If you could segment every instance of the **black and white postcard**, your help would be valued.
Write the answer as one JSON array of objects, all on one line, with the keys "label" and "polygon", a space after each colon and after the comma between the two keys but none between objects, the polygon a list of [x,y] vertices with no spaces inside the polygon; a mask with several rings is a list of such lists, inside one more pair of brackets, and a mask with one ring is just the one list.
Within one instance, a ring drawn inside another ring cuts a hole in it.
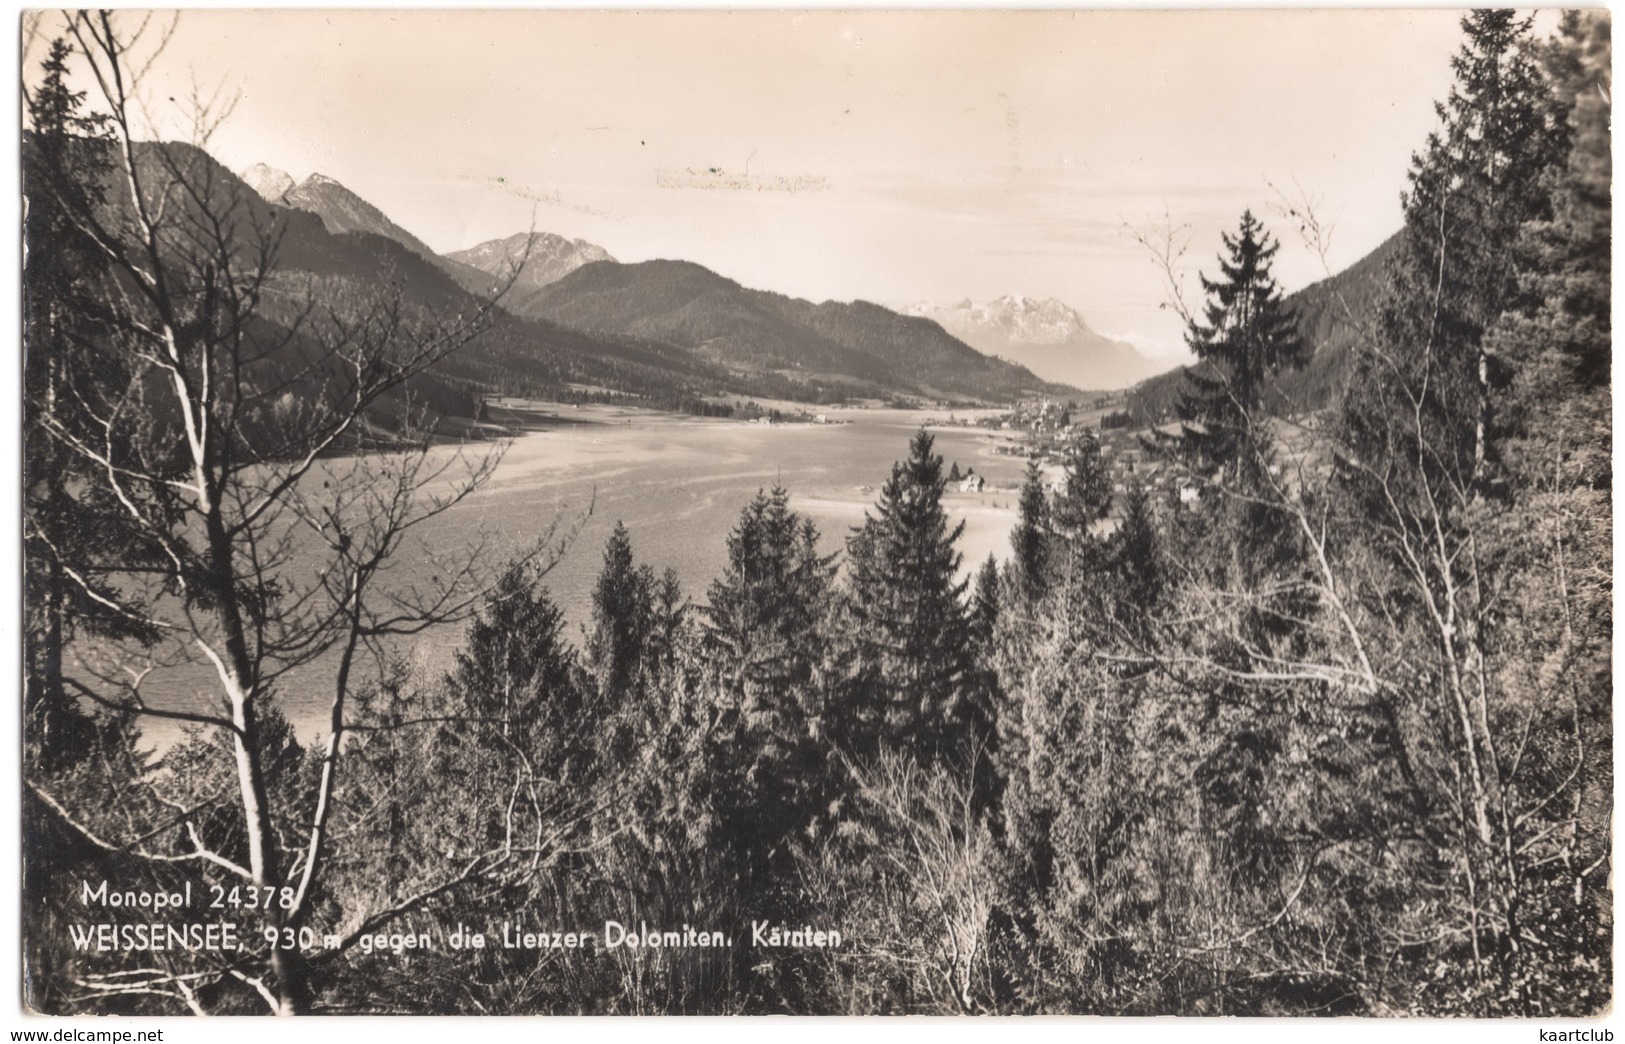
[{"label": "black and white postcard", "polygon": [[1611,21],[1607,10],[898,11],[136,10],[24,13],[21,52],[21,998],[28,1014],[1418,1016],[1589,1020],[1612,1010]]}]

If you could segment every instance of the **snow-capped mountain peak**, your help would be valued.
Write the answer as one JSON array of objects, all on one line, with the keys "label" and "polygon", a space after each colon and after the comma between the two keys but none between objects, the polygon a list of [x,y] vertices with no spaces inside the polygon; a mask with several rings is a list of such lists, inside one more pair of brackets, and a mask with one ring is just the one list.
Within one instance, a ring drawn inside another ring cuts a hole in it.
[{"label": "snow-capped mountain peak", "polygon": [[596,261],[615,261],[613,257],[601,247],[581,239],[570,239],[550,233],[517,233],[507,238],[487,241],[467,250],[450,253],[447,257],[499,278],[507,275],[513,265],[523,259],[524,265],[517,280],[518,286],[536,288],[551,284],[581,266]]},{"label": "snow-capped mountain peak", "polygon": [[1094,334],[1086,322],[1074,309],[1055,299],[1033,299],[1020,294],[1007,294],[985,304],[972,306],[968,317],[979,323],[998,327],[1013,340],[1034,344],[1058,344],[1077,336]]},{"label": "snow-capped mountain peak", "polygon": [[906,314],[933,319],[952,331],[957,327],[984,328],[1016,342],[1032,344],[1058,344],[1076,337],[1094,337],[1094,333],[1082,316],[1074,309],[1055,299],[1037,299],[1018,294],[1008,294],[980,304],[966,299],[954,305],[942,306],[923,301],[908,307]]},{"label": "snow-capped mountain peak", "polygon": [[1054,298],[1040,299],[1013,292],[980,304],[967,299],[953,305],[936,305],[925,301],[906,307],[905,314],[934,320],[950,333],[985,354],[1001,356],[1024,365],[1045,379],[1066,382],[1082,388],[1108,389],[1126,386],[1154,373],[1159,368],[1129,345],[1098,335],[1075,309]]},{"label": "snow-capped mountain peak", "polygon": [[250,187],[268,202],[274,203],[279,202],[283,195],[295,186],[295,180],[286,172],[263,163],[255,163],[241,172],[240,177]]}]

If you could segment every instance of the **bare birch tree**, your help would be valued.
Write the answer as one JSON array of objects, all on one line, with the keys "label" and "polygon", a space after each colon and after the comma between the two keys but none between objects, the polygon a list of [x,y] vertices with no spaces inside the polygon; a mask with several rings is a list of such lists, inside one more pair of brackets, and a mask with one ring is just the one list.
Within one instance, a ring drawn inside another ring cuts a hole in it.
[{"label": "bare birch tree", "polygon": [[[173,25],[106,12],[75,12],[65,25],[107,126],[105,183],[91,193],[69,191],[87,172],[65,161],[46,168],[26,192],[57,203],[105,271],[93,286],[102,314],[84,349],[119,361],[127,380],[71,386],[76,420],[36,407],[32,418],[101,495],[120,505],[123,524],[162,564],[127,578],[114,595],[68,547],[50,550],[76,596],[158,640],[105,642],[79,649],[61,680],[65,690],[121,722],[128,768],[98,802],[30,766],[27,788],[82,842],[138,866],[195,872],[255,896],[264,931],[248,932],[242,951],[80,977],[71,990],[78,999],[157,995],[203,1011],[225,982],[241,984],[275,1013],[302,1012],[313,998],[306,952],[335,846],[334,810],[351,734],[377,725],[357,719],[357,695],[375,682],[395,642],[467,618],[489,585],[493,557],[484,537],[464,546],[431,547],[420,535],[490,477],[502,449],[435,445],[433,418],[413,394],[426,372],[489,327],[496,295],[448,315],[419,305],[397,288],[318,285],[278,270],[287,213],[263,204],[200,149],[230,105],[203,103],[195,113],[193,146],[141,141],[143,75],[161,55]],[[330,910],[321,931],[347,943],[464,881],[495,872],[515,857],[511,830],[479,852],[458,853],[441,875],[381,906]],[[282,698],[294,691],[325,706],[319,749],[296,770],[277,770]],[[129,746],[150,725],[195,731],[196,773],[154,772]],[[176,670],[206,693],[195,701],[149,689]],[[547,556],[558,530],[547,526],[528,555]],[[182,794],[213,777],[228,781],[223,792]],[[393,568],[408,553],[423,565],[403,580]]]}]

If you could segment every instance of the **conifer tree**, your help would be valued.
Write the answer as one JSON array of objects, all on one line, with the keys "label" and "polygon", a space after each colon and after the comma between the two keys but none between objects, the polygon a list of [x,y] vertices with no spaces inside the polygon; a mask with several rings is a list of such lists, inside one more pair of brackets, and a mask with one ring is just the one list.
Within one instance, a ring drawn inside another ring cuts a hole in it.
[{"label": "conifer tree", "polygon": [[[1491,500],[1506,507],[1506,518],[1479,547],[1499,565],[1507,597],[1495,606],[1491,652],[1499,665],[1497,711],[1509,718],[1525,752],[1508,788],[1515,794],[1564,794],[1562,801],[1531,809],[1514,843],[1528,854],[1518,876],[1517,918],[1530,945],[1515,950],[1519,977],[1542,1010],[1594,1010],[1603,1001],[1588,980],[1567,976],[1542,954],[1573,953],[1567,960],[1605,968],[1613,936],[1610,887],[1600,870],[1611,844],[1613,583],[1611,333],[1611,52],[1609,19],[1604,12],[1570,12],[1540,58],[1553,93],[1551,108],[1568,129],[1569,153],[1542,178],[1553,208],[1550,218],[1525,224],[1514,252],[1522,300],[1486,332],[1486,355],[1511,371],[1506,388],[1492,388],[1491,461],[1507,490]],[[1571,873],[1575,867],[1600,867],[1593,875]]]},{"label": "conifer tree", "polygon": [[657,580],[653,580],[652,568],[647,571],[651,579],[651,608],[649,641],[645,657],[646,663],[664,681],[677,667],[690,617],[688,601],[682,591],[680,581],[674,568],[667,566]]},{"label": "conifer tree", "polygon": [[635,564],[628,531],[618,520],[605,547],[601,571],[592,592],[592,622],[586,641],[587,665],[597,684],[601,698],[610,706],[624,706],[643,691],[645,659],[654,629],[655,605],[655,580],[651,568]]},{"label": "conifer tree", "polygon": [[999,590],[1001,581],[999,568],[994,555],[990,552],[977,574],[971,607],[970,623],[974,638],[979,647],[985,650],[989,648],[995,631],[1000,611]]},{"label": "conifer tree", "polygon": [[1001,787],[998,767],[999,719],[1004,701],[998,667],[1001,657],[999,634],[1002,610],[1001,591],[1004,587],[997,562],[991,552],[978,572],[971,600],[968,624],[974,659],[969,672],[975,718],[973,739],[980,745],[977,753],[982,755],[971,768],[972,789],[978,804],[984,806],[995,798]]},{"label": "conifer tree", "polygon": [[1160,556],[1158,531],[1149,496],[1144,487],[1136,482],[1129,486],[1124,498],[1122,523],[1113,536],[1114,563],[1120,586],[1118,601],[1119,614],[1131,626],[1140,626],[1160,600],[1165,584]]},{"label": "conifer tree", "polygon": [[563,614],[549,596],[533,563],[517,562],[503,573],[473,620],[429,716],[443,720],[427,755],[435,778],[456,787],[459,804],[442,809],[487,843],[503,835],[513,776],[528,776],[527,795],[539,801],[542,788],[554,793],[581,785],[592,765],[591,750],[597,739],[587,713],[573,652],[563,635]]},{"label": "conifer tree", "polygon": [[769,493],[761,490],[743,510],[728,539],[728,563],[722,576],[711,584],[704,616],[704,659],[714,678],[719,702],[712,786],[719,813],[718,838],[734,854],[734,870],[757,889],[787,855],[785,841],[803,831],[824,792],[821,753],[814,742],[823,709],[815,678],[824,653],[824,624],[834,559],[817,552],[817,530],[810,520],[790,510],[788,492],[778,486]]},{"label": "conifer tree", "polygon": [[1029,603],[1041,601],[1049,586],[1049,571],[1050,505],[1043,486],[1042,475],[1036,460],[1030,459],[1020,494],[1018,522],[1011,534],[1013,556],[1009,571],[1016,588]]},{"label": "conifer tree", "polygon": [[460,709],[498,730],[502,736],[528,749],[557,741],[560,724],[571,722],[582,707],[576,685],[574,654],[563,637],[563,616],[527,562],[512,565],[499,579],[470,626],[464,646],[457,652],[447,682]]},{"label": "conifer tree", "polygon": [[872,697],[885,708],[880,738],[885,743],[913,748],[926,758],[949,757],[964,752],[981,713],[966,700],[965,682],[969,660],[967,620],[963,600],[967,584],[957,578],[961,560],[954,546],[964,528],[963,522],[950,529],[941,498],[945,485],[941,457],[933,453],[933,437],[923,429],[913,437],[909,459],[895,464],[875,509],[849,542],[850,588],[857,643],[876,677]]},{"label": "conifer tree", "polygon": [[1305,353],[1293,319],[1270,270],[1278,245],[1249,211],[1243,213],[1236,235],[1224,234],[1225,255],[1219,258],[1220,273],[1217,279],[1201,278],[1208,300],[1201,319],[1193,319],[1186,333],[1187,344],[1201,363],[1186,372],[1187,385],[1175,410],[1183,428],[1177,443],[1177,452],[1190,469],[1203,476],[1236,480],[1257,455],[1262,435],[1257,420],[1268,380],[1281,368],[1300,365]]},{"label": "conifer tree", "polygon": [[1110,483],[1101,459],[1101,449],[1098,437],[1092,432],[1088,432],[1067,446],[1064,457],[1064,479],[1052,509],[1053,527],[1075,549],[1087,541],[1091,527],[1106,517],[1111,505]]},{"label": "conifer tree", "polygon": [[808,684],[818,656],[817,643],[821,615],[832,573],[831,558],[818,554],[816,526],[789,509],[788,492],[776,487],[770,494],[761,491],[743,511],[727,541],[729,560],[723,576],[711,583],[705,626],[706,641],[713,663],[747,719],[791,713],[787,703]]},{"label": "conifer tree", "polygon": [[1508,9],[1470,11],[1461,21],[1467,40],[1452,62],[1457,77],[1447,101],[1436,106],[1442,125],[1413,159],[1405,206],[1403,250],[1390,269],[1391,286],[1380,311],[1376,346],[1358,356],[1342,415],[1355,454],[1368,458],[1414,459],[1449,481],[1484,492],[1493,460],[1492,396],[1510,377],[1506,360],[1491,353],[1483,335],[1497,317],[1522,299],[1513,247],[1525,222],[1548,220],[1551,202],[1542,176],[1564,154],[1566,133],[1552,111],[1530,48],[1530,20]]},{"label": "conifer tree", "polygon": [[71,90],[65,80],[74,48],[57,38],[43,63],[44,78],[26,99],[29,123],[22,149],[23,187],[26,195],[23,297],[24,388],[31,422],[24,429],[25,492],[24,511],[27,677],[25,692],[26,741],[47,765],[90,752],[89,723],[62,689],[62,651],[77,632],[150,640],[156,633],[119,609],[131,596],[112,577],[155,560],[156,551],[138,541],[125,521],[125,510],[91,474],[84,457],[67,449],[70,442],[104,436],[86,410],[100,404],[97,389],[129,382],[129,368],[121,356],[104,348],[107,335],[99,292],[107,289],[107,265],[74,216],[102,204],[111,148],[105,117],[83,114],[84,93]]},{"label": "conifer tree", "polygon": [[1558,35],[1541,53],[1553,94],[1549,106],[1551,122],[1566,128],[1568,151],[1563,160],[1546,167],[1541,183],[1551,204],[1551,218],[1527,223],[1519,234],[1515,252],[1520,299],[1498,324],[1488,355],[1518,364],[1521,387],[1508,392],[1506,427],[1531,433],[1553,431],[1549,417],[1540,416],[1535,402],[1564,400],[1608,386],[1611,382],[1610,295],[1611,255],[1611,50],[1607,20],[1569,11]]},{"label": "conifer tree", "polygon": [[[1569,819],[1561,857],[1543,848],[1552,829],[1545,817],[1559,802],[1583,803],[1587,685],[1581,681],[1590,620],[1578,627],[1585,583],[1565,565],[1579,545],[1606,546],[1577,526],[1584,497],[1568,501],[1547,483],[1564,473],[1562,443],[1584,395],[1564,379],[1544,386],[1540,374],[1562,372],[1560,341],[1587,324],[1578,301],[1542,308],[1565,248],[1546,255],[1539,240],[1557,227],[1554,195],[1570,152],[1567,114],[1575,93],[1554,100],[1536,65],[1527,19],[1507,10],[1470,12],[1461,22],[1467,39],[1454,61],[1457,81],[1438,111],[1442,124],[1413,162],[1405,205],[1404,249],[1395,261],[1374,335],[1360,352],[1342,408],[1338,500],[1353,549],[1347,556],[1359,599],[1389,616],[1378,670],[1406,680],[1390,716],[1416,715],[1402,755],[1450,784],[1422,783],[1416,814],[1443,838],[1454,860],[1436,879],[1442,919],[1464,940],[1456,952],[1480,978],[1496,967],[1513,988],[1490,1004],[1523,1013],[1545,1008],[1530,970],[1546,947],[1535,938],[1553,918],[1575,915],[1580,899],[1547,901],[1585,891],[1572,880],[1544,890],[1539,883],[1551,859],[1571,860],[1600,836]],[[1572,257],[1582,286],[1606,270],[1584,248]],[[1543,463],[1525,471],[1543,426],[1562,435],[1533,454]]]}]

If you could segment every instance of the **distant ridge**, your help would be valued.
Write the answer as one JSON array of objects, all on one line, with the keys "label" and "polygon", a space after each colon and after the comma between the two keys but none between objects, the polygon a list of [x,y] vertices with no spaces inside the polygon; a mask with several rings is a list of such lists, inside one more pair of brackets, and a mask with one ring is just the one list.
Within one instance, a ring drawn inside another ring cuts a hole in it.
[{"label": "distant ridge", "polygon": [[[770,397],[797,390],[777,384],[735,379],[671,346],[586,334],[545,321],[521,319],[498,308],[481,335],[437,365],[413,391],[428,396],[437,412],[471,417],[476,395],[497,392],[544,397],[566,395],[585,386],[660,404],[679,405],[720,391]],[[264,202],[251,187],[200,149],[180,143],[140,143],[136,157],[146,171],[177,169],[197,184],[207,184],[239,208],[235,230],[252,249],[256,229],[276,237],[276,273],[303,286],[308,275],[318,310],[350,301],[399,297],[404,322],[413,322],[417,316],[468,316],[480,310],[481,302],[447,267],[458,267],[488,285],[489,276],[444,258],[424,257],[394,236],[352,225],[336,232],[328,216],[302,207]],[[378,209],[344,199],[348,191],[332,179],[317,177],[295,187],[312,190],[295,195],[307,206],[324,206],[338,199],[366,218]],[[268,295],[262,319],[271,324],[300,322],[295,295]],[[128,206],[124,179],[110,177],[107,206],[116,209]]]},{"label": "distant ridge", "polygon": [[633,264],[593,262],[538,290],[514,294],[510,301],[515,312],[583,329],[656,340],[682,347],[700,361],[746,373],[767,373],[858,388],[905,390],[928,397],[1006,400],[1026,394],[1076,395],[1076,390],[1045,381],[1020,366],[980,353],[928,319],[905,316],[869,302],[811,302],[748,288],[692,262],[659,260]]}]

